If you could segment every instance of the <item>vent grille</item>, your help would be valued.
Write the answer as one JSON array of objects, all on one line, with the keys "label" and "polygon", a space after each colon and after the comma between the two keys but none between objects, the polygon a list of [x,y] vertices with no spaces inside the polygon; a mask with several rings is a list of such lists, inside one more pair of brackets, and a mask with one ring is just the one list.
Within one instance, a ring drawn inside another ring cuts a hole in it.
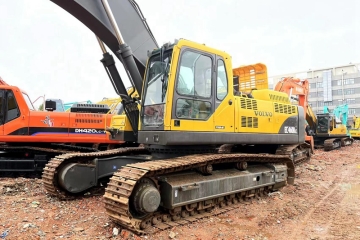
[{"label": "vent grille", "polygon": [[288,114],[292,114],[296,113],[296,106],[294,106],[283,104],[275,103],[275,112],[280,113]]},{"label": "vent grille", "polygon": [[256,128],[258,128],[258,118],[256,117],[250,117],[242,116],[241,119],[241,127]]},{"label": "vent grille", "polygon": [[104,115],[103,114],[85,113],[78,113],[74,116],[76,116],[75,122],[78,123],[102,123]]},{"label": "vent grille", "polygon": [[101,118],[105,115],[102,114],[90,113],[76,113],[76,115],[74,116],[81,118]]},{"label": "vent grille", "polygon": [[75,122],[78,123],[101,123],[104,122],[100,119],[75,119]]},{"label": "vent grille", "polygon": [[270,101],[271,100],[276,101],[289,102],[289,101],[288,97],[280,96],[273,94],[269,94]]},{"label": "vent grille", "polygon": [[252,99],[241,98],[240,100],[241,108],[246,109],[250,109],[257,110],[257,101]]}]

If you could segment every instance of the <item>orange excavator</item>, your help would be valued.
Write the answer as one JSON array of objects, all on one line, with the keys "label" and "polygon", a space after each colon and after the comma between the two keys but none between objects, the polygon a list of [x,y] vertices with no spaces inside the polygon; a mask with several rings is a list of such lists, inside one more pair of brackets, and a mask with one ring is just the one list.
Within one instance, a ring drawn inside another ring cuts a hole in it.
[{"label": "orange excavator", "polygon": [[317,148],[324,148],[325,151],[330,151],[334,149],[339,148],[342,146],[347,146],[353,144],[353,139],[347,136],[346,126],[344,126],[337,124],[335,117],[328,113],[314,114],[311,107],[308,102],[309,87],[309,83],[307,79],[301,80],[297,78],[290,77],[286,77],[279,81],[274,88],[275,92],[276,91],[287,93],[290,99],[290,101],[294,101],[298,103],[298,105],[303,107],[305,112],[305,118],[307,122],[306,131],[306,141],[311,143],[312,149]]},{"label": "orange excavator", "polygon": [[291,102],[297,102],[299,106],[303,106],[305,113],[305,118],[307,122],[305,140],[307,142],[311,145],[312,153],[314,149],[314,132],[313,132],[316,128],[316,117],[308,103],[309,83],[307,79],[303,80],[296,78],[289,77],[285,77],[285,78],[278,82],[274,88],[275,91],[283,92],[288,94]]},{"label": "orange excavator", "polygon": [[111,140],[104,129],[110,125],[112,114],[107,114],[110,109],[107,105],[95,104],[78,104],[73,106],[70,112],[55,112],[56,108],[56,101],[47,100],[45,104],[46,111],[36,111],[27,93],[19,88],[8,84],[0,78],[0,134],[2,143],[0,146],[0,175],[8,173],[13,174],[17,172],[36,172],[40,173],[47,162],[50,158],[63,153],[72,152],[90,152],[104,150],[115,147],[124,142]]}]

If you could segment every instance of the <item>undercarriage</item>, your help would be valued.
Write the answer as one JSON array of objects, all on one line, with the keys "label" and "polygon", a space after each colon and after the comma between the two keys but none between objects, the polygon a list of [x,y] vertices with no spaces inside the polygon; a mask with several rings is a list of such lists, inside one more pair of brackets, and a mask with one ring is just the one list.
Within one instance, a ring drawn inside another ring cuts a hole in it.
[{"label": "undercarriage", "polygon": [[354,140],[353,138],[349,137],[339,137],[337,138],[332,138],[322,139],[318,139],[315,143],[315,147],[318,148],[323,148],[325,152],[326,151],[329,151],[343,147],[349,146],[353,144]]},{"label": "undercarriage", "polygon": [[233,204],[279,189],[287,184],[293,184],[295,175],[295,165],[310,159],[310,146],[305,144],[301,145],[279,146],[274,154],[266,153],[250,153],[230,152],[233,148],[215,153],[194,154],[164,159],[154,159],[145,147],[121,148],[102,152],[86,153],[68,153],[51,159],[44,169],[43,176],[44,185],[49,194],[61,199],[73,199],[84,196],[84,192],[98,185],[101,179],[112,176],[105,190],[104,201],[107,214],[115,222],[137,233],[144,233],[153,230],[152,225],[157,229],[164,229],[182,221],[191,221],[213,213],[208,212],[215,207],[226,207],[222,210],[230,209]]},{"label": "undercarriage", "polygon": [[23,143],[18,143],[8,144],[4,143],[0,145],[0,176],[5,177],[14,177],[18,176],[31,177],[41,177],[43,169],[49,160],[59,155],[70,153],[85,153],[103,151],[113,147],[115,147],[108,144],[93,144],[81,145],[57,143],[39,143],[35,144]]}]

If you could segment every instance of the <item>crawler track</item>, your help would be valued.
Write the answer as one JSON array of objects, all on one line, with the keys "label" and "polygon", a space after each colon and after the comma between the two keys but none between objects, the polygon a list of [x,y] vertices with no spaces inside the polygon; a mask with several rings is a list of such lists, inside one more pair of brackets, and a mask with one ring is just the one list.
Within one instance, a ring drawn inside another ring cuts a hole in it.
[{"label": "crawler track", "polygon": [[59,169],[64,165],[70,163],[86,163],[91,164],[92,159],[104,157],[102,158],[131,154],[144,152],[146,150],[142,147],[131,147],[127,148],[123,148],[113,149],[112,150],[84,153],[79,152],[77,153],[68,153],[57,156],[53,158],[48,162],[43,170],[42,177],[45,189],[49,194],[60,199],[65,200],[69,200],[74,199],[79,197],[79,194],[70,194],[59,187],[57,183],[57,174]]},{"label": "crawler track", "polygon": [[42,152],[51,153],[64,154],[64,153],[75,152],[72,150],[54,149],[50,148],[39,147],[27,146],[16,146],[0,145],[0,149],[11,151],[19,151],[26,150],[36,152]]},{"label": "crawler track", "polygon": [[330,151],[339,148],[352,145],[354,141],[354,139],[350,137],[346,137],[344,138],[336,138],[326,139],[324,142],[324,151]]},{"label": "crawler track", "polygon": [[[260,196],[271,190],[272,186],[254,189],[233,194],[223,197],[216,198],[206,201],[198,202],[191,209],[187,206],[179,207],[174,210],[160,210],[142,217],[137,217],[131,206],[134,190],[139,182],[144,181],[149,178],[156,181],[161,175],[174,173],[192,169],[197,169],[210,164],[212,165],[224,163],[254,162],[263,163],[287,164],[288,170],[288,176],[294,177],[294,165],[309,159],[308,154],[301,154],[294,149],[294,145],[278,149],[277,154],[254,154],[238,153],[194,155],[163,160],[145,162],[133,164],[129,164],[117,171],[110,180],[105,191],[104,200],[106,212],[111,220],[132,231],[139,234],[151,233],[178,225],[183,225],[201,218],[224,212],[233,209],[237,203],[255,196]],[[216,207],[220,207],[219,212],[209,212]],[[205,205],[210,207],[204,207]]]},{"label": "crawler track", "polygon": [[[16,177],[20,176],[25,177],[40,177],[40,171],[31,171],[27,169],[23,171],[18,169],[11,170],[13,169],[7,169],[4,165],[6,166],[6,162],[9,160],[16,160],[20,157],[15,157],[18,153],[37,154],[45,154],[50,156],[48,157],[74,152],[74,150],[62,149],[55,149],[47,147],[24,146],[14,146],[8,145],[2,144],[4,145],[0,145],[0,150],[6,152],[6,156],[2,158],[5,158],[1,160],[0,161],[0,170],[2,167],[6,169],[6,171],[0,171],[0,177]],[[39,170],[41,169],[39,166]],[[23,158],[26,159],[26,157]],[[16,154],[14,155],[11,154]]]}]

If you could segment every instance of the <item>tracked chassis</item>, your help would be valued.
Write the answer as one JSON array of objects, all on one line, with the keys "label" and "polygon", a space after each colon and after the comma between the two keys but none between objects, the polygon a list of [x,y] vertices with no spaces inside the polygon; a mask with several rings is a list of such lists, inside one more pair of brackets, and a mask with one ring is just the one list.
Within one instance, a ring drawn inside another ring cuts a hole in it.
[{"label": "tracked chassis", "polygon": [[354,141],[354,139],[350,137],[346,137],[342,138],[335,138],[325,139],[323,147],[324,147],[324,151],[329,151],[343,147],[352,145]]},{"label": "tracked chassis", "polygon": [[[251,198],[255,196],[261,196],[268,192],[285,186],[287,181],[293,183],[295,165],[309,159],[308,148],[300,150],[293,146],[279,147],[276,154],[250,154],[238,153],[218,154],[196,155],[142,163],[130,164],[117,171],[110,180],[104,196],[106,212],[113,221],[139,234],[162,230],[173,226],[185,224],[213,214],[208,211],[220,206],[220,213],[232,209],[234,204]],[[207,168],[207,166],[228,164],[234,164],[235,168],[219,169],[206,176],[191,170]],[[249,166],[247,170],[242,169],[244,163],[253,163],[257,163]]]},{"label": "tracked chassis", "polygon": [[74,152],[74,150],[66,149],[54,149],[45,147],[25,146],[9,146],[4,144],[0,146],[1,155],[0,153],[0,176],[24,176],[28,177],[37,176],[41,176],[42,170],[49,159],[57,155],[66,154],[64,153]]},{"label": "tracked chassis", "polygon": [[[136,156],[143,153],[148,153],[144,147],[125,147],[122,148],[99,152],[85,153],[70,153],[57,156],[53,158],[48,162],[43,170],[42,178],[46,191],[51,195],[60,199],[65,200],[75,199],[82,195],[81,193],[98,185],[100,179],[109,177],[119,168],[124,164],[140,161],[136,157]],[[128,157],[133,155],[135,155],[133,160]],[[127,157],[122,159],[121,155],[126,155]]]},{"label": "tracked chassis", "polygon": [[[222,211],[231,209],[230,205],[257,195],[281,188],[287,183],[293,183],[295,175],[294,169],[296,164],[309,159],[310,148],[305,143],[302,147],[297,145],[279,147],[275,154],[229,153],[198,154],[159,160],[145,160],[144,154],[148,153],[146,149],[141,147],[113,149],[108,151],[92,153],[71,153],[62,155],[52,159],[44,168],[43,177],[44,185],[48,193],[61,199],[74,199],[90,188],[96,186],[101,174],[96,172],[103,172],[102,177],[108,176],[114,172],[105,191],[104,199],[106,212],[113,221],[137,233],[143,233],[159,229],[164,229],[183,221],[189,221],[209,215],[208,211],[217,206],[224,207]],[[110,166],[116,165],[117,170],[113,170],[99,171],[99,166],[105,164]],[[89,174],[82,174],[77,178],[79,171],[84,172],[84,167]],[[78,185],[69,185],[70,182]],[[110,164],[106,164],[109,160]]]},{"label": "tracked chassis", "polygon": [[80,152],[85,153],[92,152],[96,152],[100,151],[98,148],[81,146],[55,143],[51,144],[23,145],[19,143],[14,145],[9,145],[5,143],[0,144],[0,176],[11,176],[40,177],[44,167],[48,161],[58,155],[70,153],[78,153]]}]

